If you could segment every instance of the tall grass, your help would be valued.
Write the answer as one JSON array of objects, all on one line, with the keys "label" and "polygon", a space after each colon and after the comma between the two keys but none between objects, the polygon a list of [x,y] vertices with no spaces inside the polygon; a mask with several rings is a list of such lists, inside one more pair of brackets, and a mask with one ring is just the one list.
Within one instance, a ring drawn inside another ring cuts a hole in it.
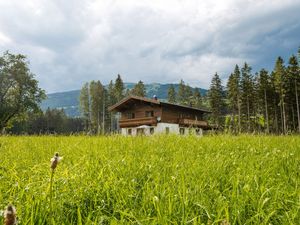
[{"label": "tall grass", "polygon": [[[10,202],[16,206],[21,224],[217,224],[277,224],[300,224],[300,137],[292,136],[287,137],[247,136],[234,137],[229,136],[205,137],[204,138],[171,136],[162,136],[129,138],[116,136],[106,137],[0,137],[0,208],[4,208]],[[48,209],[49,159],[57,148],[65,158],[55,171],[55,181],[53,185],[53,213]]]}]

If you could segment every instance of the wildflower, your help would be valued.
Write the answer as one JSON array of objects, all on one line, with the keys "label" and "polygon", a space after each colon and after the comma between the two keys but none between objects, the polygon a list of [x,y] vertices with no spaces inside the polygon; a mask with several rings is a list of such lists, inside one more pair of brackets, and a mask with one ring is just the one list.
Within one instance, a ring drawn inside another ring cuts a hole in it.
[{"label": "wildflower", "polygon": [[17,224],[16,214],[16,210],[14,206],[13,205],[9,204],[5,210],[4,213],[4,225],[13,225]]},{"label": "wildflower", "polygon": [[50,166],[53,171],[57,166],[58,162],[64,157],[60,157],[58,153],[55,153],[54,157],[51,159],[51,166]]}]

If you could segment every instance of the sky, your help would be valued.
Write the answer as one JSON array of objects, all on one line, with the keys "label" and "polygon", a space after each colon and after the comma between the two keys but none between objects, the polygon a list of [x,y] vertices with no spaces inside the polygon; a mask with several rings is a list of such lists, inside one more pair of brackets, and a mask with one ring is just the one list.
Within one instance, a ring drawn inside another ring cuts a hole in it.
[{"label": "sky", "polygon": [[49,93],[80,89],[84,83],[93,80],[100,80],[103,84],[107,84],[119,74],[125,82],[137,82],[141,80],[145,83],[177,83],[182,79],[189,85],[204,88],[208,88],[213,75],[218,72],[224,83],[237,64],[241,66],[247,61],[252,67],[253,73],[263,68],[272,70],[277,57],[281,55],[287,63],[290,56],[297,53],[300,42],[300,0],[193,0],[45,0],[0,0],[0,54],[7,50],[15,54],[19,53],[26,55],[29,62],[31,71],[39,81],[40,86]]}]

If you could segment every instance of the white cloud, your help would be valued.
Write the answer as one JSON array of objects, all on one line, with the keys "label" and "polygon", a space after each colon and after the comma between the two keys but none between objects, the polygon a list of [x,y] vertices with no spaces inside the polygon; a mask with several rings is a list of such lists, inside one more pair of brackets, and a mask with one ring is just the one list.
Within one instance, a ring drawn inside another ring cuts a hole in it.
[{"label": "white cloud", "polygon": [[29,0],[25,1],[11,0],[0,0],[0,7],[3,11],[0,15],[0,51],[10,50],[13,52],[26,54],[31,62],[31,68],[40,81],[41,86],[50,92],[68,90],[80,88],[84,82],[93,79],[99,79],[104,83],[108,83],[110,79],[115,79],[116,74],[120,73],[125,81],[135,82],[141,79],[146,82],[177,82],[182,78],[189,84],[207,88],[213,75],[216,71],[225,79],[236,64],[241,64],[246,61],[258,68],[262,66],[270,67],[274,59],[278,54],[285,56],[297,50],[299,44],[300,24],[298,16],[300,9],[300,2],[296,0],[276,1],[232,0],[227,1],[169,0],[118,0],[77,0],[69,1],[51,0]]}]

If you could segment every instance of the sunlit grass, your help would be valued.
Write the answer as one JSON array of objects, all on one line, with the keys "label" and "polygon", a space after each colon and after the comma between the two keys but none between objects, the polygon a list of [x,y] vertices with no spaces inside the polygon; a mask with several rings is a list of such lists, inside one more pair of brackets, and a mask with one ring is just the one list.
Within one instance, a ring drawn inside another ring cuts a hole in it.
[{"label": "sunlit grass", "polygon": [[[128,138],[116,136],[112,137],[45,137],[0,137],[0,208],[4,209],[10,202],[16,206],[19,219],[23,224],[219,224],[225,220],[233,224],[299,224],[300,218],[300,137],[292,136],[288,137],[246,136],[237,137],[227,136],[205,137],[201,138],[193,137],[163,136]],[[57,150],[64,158],[56,169],[53,182],[52,215],[49,206],[50,159]]]}]

